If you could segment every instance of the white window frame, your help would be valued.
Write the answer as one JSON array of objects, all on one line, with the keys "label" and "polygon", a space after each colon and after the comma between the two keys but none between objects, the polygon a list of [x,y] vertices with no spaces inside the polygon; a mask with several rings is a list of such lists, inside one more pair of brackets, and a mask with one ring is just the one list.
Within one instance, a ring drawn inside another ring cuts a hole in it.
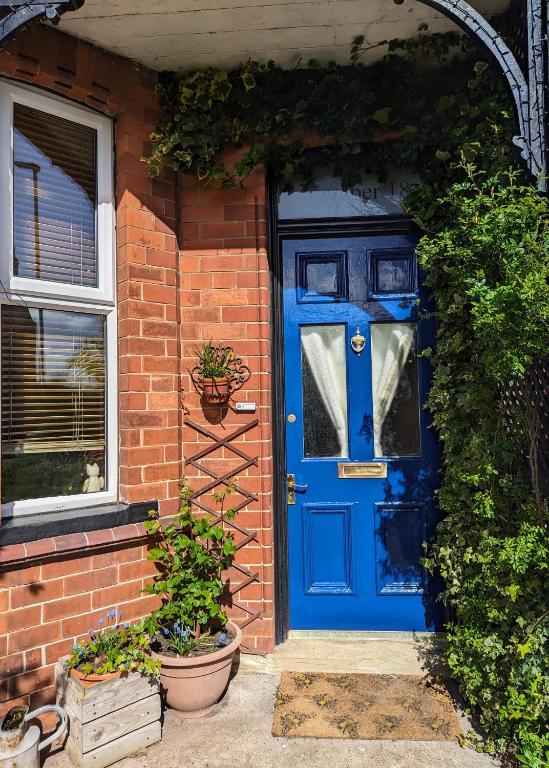
[{"label": "white window frame", "polygon": [[[0,205],[0,231],[2,238],[0,245],[2,254],[8,254],[8,259],[0,259],[0,273],[3,284],[13,292],[36,296],[48,297],[52,295],[72,301],[90,301],[109,304],[114,302],[114,220],[112,120],[86,109],[69,103],[57,97],[46,95],[35,90],[0,81],[0,175],[3,190],[8,189],[9,206]],[[97,193],[96,234],[98,287],[78,286],[13,275],[13,122],[14,102],[94,129],[97,136]]]},{"label": "white window frame", "polygon": [[[0,80],[0,280],[0,305],[10,304],[77,312],[88,312],[106,317],[105,377],[106,393],[106,489],[95,493],[39,498],[10,502],[2,505],[2,518],[14,516],[72,509],[112,503],[118,500],[118,404],[117,400],[118,338],[115,286],[115,231],[113,153],[113,125],[110,119],[53,95],[47,95],[35,89]],[[13,274],[13,108],[16,103],[90,127],[97,132],[97,190],[96,241],[98,286],[94,288],[20,277]]]}]

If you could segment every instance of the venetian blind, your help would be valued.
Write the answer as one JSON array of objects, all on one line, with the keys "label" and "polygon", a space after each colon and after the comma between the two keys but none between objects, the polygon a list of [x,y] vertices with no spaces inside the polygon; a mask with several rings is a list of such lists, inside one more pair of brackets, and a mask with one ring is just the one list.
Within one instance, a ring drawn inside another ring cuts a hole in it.
[{"label": "venetian blind", "polygon": [[1,313],[2,455],[46,452],[103,450],[105,446],[105,335],[104,318],[100,315],[7,305]]},{"label": "venetian blind", "polygon": [[14,242],[14,274],[23,277],[93,287],[97,285],[96,235],[96,130],[18,104],[14,104],[13,212]]}]

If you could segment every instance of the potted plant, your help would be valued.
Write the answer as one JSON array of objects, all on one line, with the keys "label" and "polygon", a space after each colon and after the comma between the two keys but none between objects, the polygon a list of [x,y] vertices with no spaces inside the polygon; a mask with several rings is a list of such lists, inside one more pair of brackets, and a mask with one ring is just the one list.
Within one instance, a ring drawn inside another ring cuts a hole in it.
[{"label": "potted plant", "polygon": [[80,768],[92,765],[107,766],[161,739],[161,709],[160,686],[158,678],[159,662],[151,657],[150,648],[151,640],[142,622],[134,626],[122,624],[114,609],[107,611],[107,618],[100,617],[98,629],[89,630],[89,639],[75,644],[69,656],[60,660],[56,668],[57,688],[57,703],[65,708],[70,721],[69,735],[65,746],[75,764]]},{"label": "potted plant", "polygon": [[236,372],[237,359],[232,348],[219,345],[213,345],[211,341],[204,343],[201,348],[196,347],[194,351],[198,360],[198,364],[191,373],[192,379],[198,386],[208,403],[221,404],[228,400],[231,390],[231,381]]},{"label": "potted plant", "polygon": [[107,623],[103,616],[98,619],[99,627],[88,631],[89,639],[82,643],[75,643],[72,652],[65,661],[70,677],[79,680],[84,687],[110,679],[117,678],[131,671],[135,671],[153,677],[158,674],[159,664],[150,657],[150,639],[142,624],[132,626],[128,623],[121,624],[122,611],[117,619],[116,610],[107,610]]},{"label": "potted plant", "polygon": [[153,640],[153,659],[160,661],[160,679],[168,704],[182,717],[200,717],[212,710],[219,700],[228,683],[233,657],[240,645],[242,637],[239,627],[227,618],[223,605],[226,593],[222,574],[233,562],[235,550],[233,539],[223,528],[223,519],[233,519],[235,510],[223,511],[224,499],[236,489],[233,481],[224,490],[212,495],[219,506],[219,517],[216,525],[208,515],[195,516],[191,508],[192,490],[183,483],[180,492],[180,507],[176,516],[166,521],[160,519],[157,512],[151,512],[145,527],[154,541],[147,557],[156,563],[159,573],[145,591],[162,597],[162,606],[150,616],[148,627]]}]

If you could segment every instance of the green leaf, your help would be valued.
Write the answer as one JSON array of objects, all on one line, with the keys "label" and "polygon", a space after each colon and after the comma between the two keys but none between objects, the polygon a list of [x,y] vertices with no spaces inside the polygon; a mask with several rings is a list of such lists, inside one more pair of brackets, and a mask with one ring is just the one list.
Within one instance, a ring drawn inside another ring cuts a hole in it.
[{"label": "green leaf", "polygon": [[436,159],[440,161],[446,161],[450,159],[451,155],[448,151],[437,149],[435,155]]},{"label": "green leaf", "polygon": [[255,79],[251,72],[247,71],[242,74],[242,79],[245,89],[247,92],[251,90],[255,87],[256,83]]},{"label": "green leaf", "polygon": [[163,560],[166,556],[166,551],[159,547],[153,547],[148,550],[147,555],[148,559],[159,560]]},{"label": "green leaf", "polygon": [[389,122],[392,111],[392,107],[384,107],[378,109],[374,111],[372,115],[372,119],[376,122],[380,124],[386,124]]}]

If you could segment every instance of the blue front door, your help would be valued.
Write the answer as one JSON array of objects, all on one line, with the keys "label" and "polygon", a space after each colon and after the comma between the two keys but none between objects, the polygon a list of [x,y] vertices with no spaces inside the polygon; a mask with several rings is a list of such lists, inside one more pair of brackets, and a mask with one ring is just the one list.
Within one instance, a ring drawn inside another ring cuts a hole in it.
[{"label": "blue front door", "polygon": [[429,362],[419,351],[433,345],[433,320],[423,316],[428,306],[418,271],[414,248],[418,237],[407,234],[313,238],[282,240],[284,299],[285,395],[287,448],[290,603],[291,629],[433,631],[439,624],[432,586],[420,565],[423,544],[435,522],[434,494],[437,484],[437,441],[423,406],[429,386]]}]

